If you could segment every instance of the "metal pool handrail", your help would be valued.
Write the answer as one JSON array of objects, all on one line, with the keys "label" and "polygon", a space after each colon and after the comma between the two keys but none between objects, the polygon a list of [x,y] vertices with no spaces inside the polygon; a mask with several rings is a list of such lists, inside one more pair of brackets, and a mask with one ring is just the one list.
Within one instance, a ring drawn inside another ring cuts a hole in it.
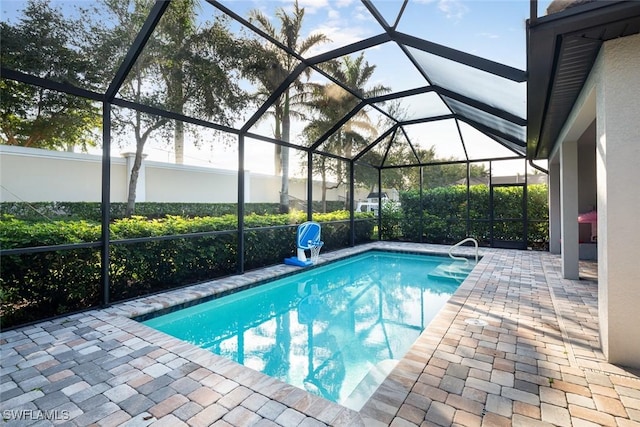
[{"label": "metal pool handrail", "polygon": [[478,262],[478,248],[479,248],[477,240],[471,237],[469,237],[462,240],[454,245],[449,249],[448,254],[452,259],[460,260],[464,260],[467,264],[469,262],[468,258],[464,257],[455,256],[451,253],[453,249],[465,243],[470,241],[474,243],[475,247],[475,259],[476,265]]}]

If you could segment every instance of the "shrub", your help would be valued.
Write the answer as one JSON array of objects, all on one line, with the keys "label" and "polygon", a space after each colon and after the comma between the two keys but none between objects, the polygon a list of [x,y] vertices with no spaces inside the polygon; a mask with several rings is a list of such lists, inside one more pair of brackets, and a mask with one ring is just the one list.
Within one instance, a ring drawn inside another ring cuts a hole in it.
[{"label": "shrub", "polygon": [[[20,219],[33,221],[69,219],[82,219],[90,221],[101,221],[101,203],[97,202],[0,202],[0,214],[8,214]],[[135,215],[149,219],[163,218],[169,215],[189,218],[200,217],[215,217],[225,215],[236,215],[238,207],[236,203],[178,203],[138,202],[135,206]],[[279,203],[246,203],[244,206],[245,214],[269,215],[279,213]],[[126,203],[110,203],[110,218],[113,220],[125,218]],[[343,211],[345,205],[343,201],[326,201],[328,212]],[[313,212],[320,212],[322,207],[321,202],[313,201]]]},{"label": "shrub", "polygon": [[382,240],[397,240],[401,235],[401,230],[400,225],[402,221],[403,213],[402,207],[396,202],[388,200],[384,200],[382,203],[381,216],[381,222],[380,235]]},{"label": "shrub", "polygon": [[[76,243],[96,243],[96,247],[46,251],[2,256],[0,280],[0,312],[3,327],[11,326],[95,306],[100,302],[101,259],[99,246],[101,226],[98,222],[65,220],[42,222],[31,222],[4,215],[0,223],[0,243],[3,249],[25,248]],[[235,273],[238,269],[237,216],[228,214],[215,217],[209,216],[189,218],[171,215],[163,218],[149,219],[139,216],[115,220],[110,226],[110,301],[117,301]],[[296,226],[307,218],[304,212],[295,211],[288,214],[248,214],[245,218],[245,234],[244,268],[249,269],[280,263],[286,257],[294,255]],[[325,214],[314,214],[314,220],[323,223],[324,251],[349,246],[349,213],[344,210]],[[373,221],[357,221],[355,227],[356,241],[362,242],[370,240],[373,228]],[[152,241],[132,242],[125,239],[159,237]],[[162,239],[162,236],[186,235],[186,237]],[[371,214],[357,214],[359,218],[371,219]],[[197,235],[209,232],[217,234]]]},{"label": "shrub", "polygon": [[[417,190],[406,191],[400,194],[402,213],[399,220],[402,238],[406,240],[450,244],[467,237],[467,188],[463,185],[441,187],[424,191],[422,200]],[[494,226],[494,237],[507,240],[522,240],[522,223],[498,220],[522,217],[522,189],[517,187],[494,187],[494,216],[497,220]],[[548,219],[547,186],[543,184],[532,184],[527,187],[528,231],[527,241],[535,248],[543,249],[548,241]],[[484,185],[477,185],[469,187],[469,235],[477,239],[484,244],[489,244],[490,232],[489,186]]]}]

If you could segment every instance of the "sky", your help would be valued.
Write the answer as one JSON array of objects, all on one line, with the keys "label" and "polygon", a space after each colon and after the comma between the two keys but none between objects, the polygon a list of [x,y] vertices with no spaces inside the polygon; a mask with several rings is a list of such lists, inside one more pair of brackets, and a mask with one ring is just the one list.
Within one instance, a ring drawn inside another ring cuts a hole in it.
[{"label": "sky", "polygon": [[[529,17],[529,0],[410,0],[398,24],[397,30],[404,33],[521,69],[526,69],[525,22]],[[303,38],[320,31],[332,40],[309,52],[310,57],[384,32],[370,13],[359,0],[299,0],[299,5],[305,9]],[[426,82],[394,43],[389,43],[366,50],[365,57],[368,62],[376,65],[376,71],[370,81],[371,85],[379,83],[391,88],[393,92],[425,86]],[[234,151],[214,149],[203,144],[200,150],[187,149],[185,162],[232,169],[237,168],[237,156]],[[278,27],[278,19],[274,16],[278,8],[291,8],[291,0],[228,0],[221,3],[246,19],[250,10],[258,9],[271,18],[274,26]],[[265,173],[273,173],[273,162],[264,160],[271,159],[273,146],[269,144],[251,144],[252,149],[247,151],[246,168]],[[370,0],[391,25],[396,20],[402,4],[402,0]],[[159,142],[151,142],[147,147],[148,160],[172,161],[172,151]],[[3,0],[3,20],[11,19],[25,2],[20,0]],[[272,137],[271,124],[266,119],[251,131]],[[208,18],[215,8],[202,1],[201,17]],[[71,4],[81,4],[92,0],[52,1],[64,8]],[[539,15],[543,14],[549,0],[539,1]],[[238,30],[239,25],[234,24],[231,29]]]},{"label": "sky", "polygon": [[[529,0],[501,0],[495,1],[473,0],[410,0],[398,24],[398,31],[520,69],[526,70],[525,22],[530,13]],[[317,31],[329,36],[331,41],[310,52],[309,56],[324,52],[380,34],[383,30],[359,0],[299,0],[299,5],[305,9],[303,38]],[[393,42],[366,50],[365,58],[371,63],[376,65],[376,70],[370,84],[381,83],[395,91],[406,90],[426,85],[424,80],[400,49]],[[290,8],[290,2],[255,0],[223,2],[232,10],[242,16],[247,16],[249,10],[258,9],[271,18],[273,23],[278,22],[274,15],[277,8]],[[402,4],[401,0],[371,0],[389,24],[395,23]],[[255,169],[269,166],[264,160],[266,154],[253,149],[246,159],[247,167]],[[539,15],[543,14],[548,2],[541,1]],[[268,136],[269,129],[263,128],[266,132],[254,131]],[[446,156],[452,153],[442,153]]]},{"label": "sky", "polygon": [[[525,62],[524,47],[524,21],[529,15],[529,3],[525,0],[499,1],[427,0],[414,0],[409,2],[397,27],[399,31],[437,43],[524,69]],[[331,34],[334,48],[381,32],[375,21],[370,17],[369,13],[360,2],[345,0],[304,0],[301,4],[305,5],[309,13],[304,17],[309,19],[310,28],[315,27],[326,34]],[[402,2],[398,0],[374,0],[373,4],[391,25],[395,21]]]}]

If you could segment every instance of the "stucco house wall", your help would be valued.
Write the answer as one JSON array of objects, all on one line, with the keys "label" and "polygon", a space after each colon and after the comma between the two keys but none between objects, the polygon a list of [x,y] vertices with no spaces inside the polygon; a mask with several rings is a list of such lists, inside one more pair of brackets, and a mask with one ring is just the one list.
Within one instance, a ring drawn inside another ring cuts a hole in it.
[{"label": "stucco house wall", "polygon": [[[640,266],[637,259],[640,239],[640,192],[638,188],[638,166],[640,162],[640,51],[640,35],[633,35],[604,42],[588,78],[564,126],[550,160],[550,223],[552,236],[558,236],[558,210],[563,220],[561,228],[563,274],[565,278],[577,279],[578,255],[577,244],[574,240],[577,223],[571,220],[579,209],[588,209],[595,193],[598,218],[597,228],[598,292],[599,326],[602,349],[610,363],[636,368],[640,368]],[[572,193],[556,195],[562,186],[579,191],[579,198]]]},{"label": "stucco house wall", "polygon": [[603,348],[610,362],[640,368],[640,282],[640,264],[638,260],[638,243],[640,239],[640,222],[637,217],[640,210],[640,192],[637,188],[640,158],[640,34],[608,41],[604,44],[593,70],[596,90],[596,142],[598,197],[598,257],[599,311],[600,329]]}]

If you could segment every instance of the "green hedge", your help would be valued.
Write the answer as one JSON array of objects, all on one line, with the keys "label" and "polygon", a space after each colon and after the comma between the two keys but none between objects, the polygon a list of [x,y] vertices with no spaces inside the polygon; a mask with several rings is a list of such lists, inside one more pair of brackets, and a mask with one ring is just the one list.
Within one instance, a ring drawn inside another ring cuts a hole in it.
[{"label": "green hedge", "polygon": [[[35,221],[66,219],[101,221],[101,204],[97,202],[0,202],[0,214],[8,214],[20,219]],[[230,215],[237,215],[237,204],[233,203],[170,203],[138,202],[135,206],[136,215],[150,219],[163,218],[169,215],[187,217],[200,217]],[[245,203],[245,214],[271,215],[279,213],[279,203]],[[110,203],[110,216],[112,220],[125,218],[126,203]],[[328,201],[327,206],[328,212],[343,210],[345,206],[343,201]],[[314,212],[321,212],[321,202],[315,201],[312,205]]]},{"label": "green hedge", "polygon": [[[383,223],[389,230],[392,217],[399,223],[400,231],[394,236],[407,240],[443,244],[455,243],[467,236],[467,187],[462,185],[430,189],[423,192],[422,202],[418,190],[400,193],[402,213],[389,212],[386,217],[383,208]],[[506,219],[522,217],[522,187],[494,187],[494,216],[496,218],[493,237],[508,240],[522,240],[522,225]],[[527,186],[528,231],[528,243],[537,248],[544,248],[548,241],[548,219],[547,186],[543,184],[534,184]],[[476,185],[469,188],[469,203],[470,235],[485,245],[489,243],[490,235],[489,221],[490,217],[489,194],[489,187],[485,185]]]},{"label": "green hedge", "polygon": [[[235,273],[237,269],[237,216],[223,215],[219,217],[204,217],[188,218],[173,216],[150,220],[139,216],[116,220],[110,225],[110,298],[112,302]],[[100,248],[85,248],[18,255],[2,256],[0,267],[0,305],[2,326],[7,327],[95,306],[99,303],[100,273]],[[245,217],[245,270],[281,263],[284,258],[294,255],[296,226],[307,218],[301,211],[285,215],[264,215],[250,214]],[[0,243],[3,249],[21,248],[87,242],[98,242],[100,238],[100,224],[96,222],[63,220],[50,222],[31,222],[4,215],[0,223]],[[322,223],[322,238],[325,243],[324,252],[348,246],[349,212],[340,211],[326,214],[314,214],[314,220]],[[375,223],[370,214],[357,214],[358,218],[355,228],[357,242],[370,241]],[[117,242],[125,239],[197,233],[219,231],[223,233],[214,235],[133,243]],[[282,226],[276,229],[259,229],[270,226]]]}]

